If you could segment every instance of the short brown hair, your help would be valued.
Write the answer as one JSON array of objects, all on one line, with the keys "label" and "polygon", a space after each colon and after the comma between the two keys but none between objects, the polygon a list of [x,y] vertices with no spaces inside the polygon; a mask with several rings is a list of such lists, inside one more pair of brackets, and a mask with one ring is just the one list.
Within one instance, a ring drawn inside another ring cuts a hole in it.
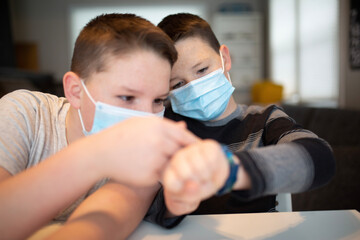
[{"label": "short brown hair", "polygon": [[147,20],[133,14],[120,14],[114,13],[112,14],[103,14],[91,20],[81,31],[76,41],[73,54],[71,66],[71,70],[84,79],[96,72],[105,71],[107,57],[120,55],[141,49],[153,51],[163,58],[169,61],[171,67],[177,59],[177,53],[172,40],[160,29]]},{"label": "short brown hair", "polygon": [[190,37],[200,37],[205,41],[217,52],[219,51],[220,45],[216,37],[209,24],[203,19],[196,15],[188,13],[179,13],[177,14],[169,15],[162,20],[158,25],[174,42]]}]

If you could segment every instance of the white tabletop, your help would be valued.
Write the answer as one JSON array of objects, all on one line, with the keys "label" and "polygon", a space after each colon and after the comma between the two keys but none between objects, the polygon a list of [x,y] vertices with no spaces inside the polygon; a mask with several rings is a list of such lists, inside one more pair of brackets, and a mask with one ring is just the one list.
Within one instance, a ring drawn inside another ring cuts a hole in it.
[{"label": "white tabletop", "polygon": [[[242,240],[259,240],[263,239],[272,240],[336,240],[340,239],[345,240],[360,240],[360,213],[355,210],[337,210],[334,211],[285,212],[243,214],[201,215],[195,216],[187,216],[180,225],[170,230],[165,229],[153,224],[143,221],[135,231],[128,239],[131,240],[227,240],[231,239]],[[27,239],[30,240],[40,240],[44,239],[63,225],[59,224],[52,224],[43,228]]]},{"label": "white tabletop", "polygon": [[349,240],[353,239],[360,240],[360,213],[355,210],[338,210],[336,211],[320,211],[298,212],[284,212],[266,213],[244,214],[204,215],[190,216],[186,217],[182,223],[174,229],[168,230],[147,222],[142,222],[134,233],[130,236],[129,240],[189,240],[194,239],[199,240],[204,239],[208,240],[243,239],[254,239],[258,240],[262,239],[281,240],[303,240],[307,239],[316,240],[334,240],[340,239]]}]

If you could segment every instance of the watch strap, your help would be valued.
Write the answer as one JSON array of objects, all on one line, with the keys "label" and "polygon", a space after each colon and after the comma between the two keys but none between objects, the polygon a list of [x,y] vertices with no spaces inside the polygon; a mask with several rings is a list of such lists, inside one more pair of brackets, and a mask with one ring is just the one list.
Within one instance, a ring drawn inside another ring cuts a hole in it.
[{"label": "watch strap", "polygon": [[216,195],[220,196],[225,194],[231,192],[234,185],[237,179],[237,173],[240,166],[240,165],[235,163],[234,158],[234,154],[230,151],[226,145],[221,145],[223,151],[228,161],[230,169],[230,172],[228,177],[223,187],[218,191]]}]

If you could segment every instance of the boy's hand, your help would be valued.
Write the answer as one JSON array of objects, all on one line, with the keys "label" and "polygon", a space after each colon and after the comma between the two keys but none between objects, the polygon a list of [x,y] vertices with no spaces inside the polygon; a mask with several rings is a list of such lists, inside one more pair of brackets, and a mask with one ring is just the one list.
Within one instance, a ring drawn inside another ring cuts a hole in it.
[{"label": "boy's hand", "polygon": [[198,141],[198,138],[186,129],[186,125],[182,122],[177,123],[169,120],[156,117],[142,117],[138,118],[132,118],[122,122],[88,138],[93,138],[93,146],[97,151],[94,152],[99,154],[98,167],[104,170],[105,177],[109,177],[116,181],[136,186],[150,186],[160,181],[163,170],[174,153],[183,147]]},{"label": "boy's hand", "polygon": [[177,151],[164,171],[163,180],[164,194],[167,207],[172,214],[179,215],[190,213],[196,209],[201,201],[208,198],[217,192],[224,184],[229,174],[229,164],[219,144],[213,140],[202,140]]}]

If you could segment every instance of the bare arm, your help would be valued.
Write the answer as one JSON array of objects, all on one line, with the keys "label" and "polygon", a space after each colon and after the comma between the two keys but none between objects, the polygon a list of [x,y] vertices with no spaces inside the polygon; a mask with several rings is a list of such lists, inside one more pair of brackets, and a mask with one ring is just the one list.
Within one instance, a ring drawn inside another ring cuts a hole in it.
[{"label": "bare arm", "polygon": [[24,239],[47,223],[89,189],[97,181],[105,177],[109,177],[119,182],[136,186],[151,186],[157,183],[161,171],[170,155],[183,146],[197,140],[194,136],[185,130],[185,126],[158,118],[138,119],[127,120],[97,134],[81,139],[37,165],[14,176],[3,175],[4,180],[0,182],[0,228],[1,236],[5,239]]},{"label": "bare arm", "polygon": [[1,234],[4,239],[23,239],[37,229],[44,225],[58,213],[75,200],[100,178],[99,174],[96,170],[95,166],[85,163],[89,158],[86,151],[76,151],[77,143],[72,146],[62,151],[38,165],[15,176],[7,178],[0,182],[0,207],[1,211],[0,218],[0,230]]},{"label": "bare arm", "polygon": [[11,175],[8,171],[3,168],[0,167],[0,182],[10,177],[11,177]]},{"label": "bare arm", "polygon": [[48,238],[53,240],[58,239],[69,239],[70,237],[74,239],[84,239],[88,240],[95,239],[124,239],[130,235],[141,221],[146,213],[154,197],[160,186],[159,185],[143,188],[133,188],[111,182],[101,188],[85,200],[75,211],[63,227]]}]

